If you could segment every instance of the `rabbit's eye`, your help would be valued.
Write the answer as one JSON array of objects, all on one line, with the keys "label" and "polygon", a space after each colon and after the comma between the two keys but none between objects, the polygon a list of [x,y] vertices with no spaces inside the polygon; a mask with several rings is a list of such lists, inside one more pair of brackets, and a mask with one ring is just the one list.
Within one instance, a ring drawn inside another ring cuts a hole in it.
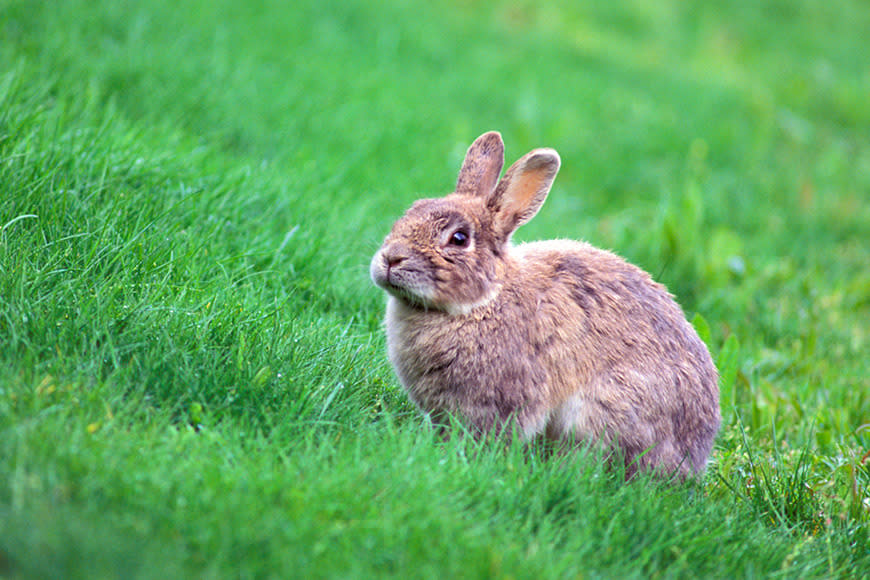
[{"label": "rabbit's eye", "polygon": [[462,230],[458,230],[452,234],[449,240],[449,244],[454,246],[461,247],[467,247],[469,243],[470,239],[468,233]]}]

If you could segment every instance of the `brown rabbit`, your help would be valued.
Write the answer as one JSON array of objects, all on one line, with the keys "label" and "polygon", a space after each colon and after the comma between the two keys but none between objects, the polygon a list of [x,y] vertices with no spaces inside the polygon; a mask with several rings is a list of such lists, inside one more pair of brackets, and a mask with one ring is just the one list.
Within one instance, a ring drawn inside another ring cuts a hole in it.
[{"label": "brown rabbit", "polygon": [[505,145],[497,131],[480,136],[470,147],[459,174],[455,192],[442,198],[418,200],[396,223],[370,264],[371,279],[388,293],[386,326],[389,357],[412,401],[437,421],[452,412],[479,433],[515,424],[527,440],[542,434],[552,440],[590,440],[618,448],[624,458],[627,478],[640,468],[685,476],[703,473],[720,423],[718,376],[709,352],[665,287],[651,280],[648,274],[615,255],[582,242],[559,240],[511,245],[511,234],[536,214],[547,197],[561,161],[553,149],[535,149],[520,159],[500,179]]}]

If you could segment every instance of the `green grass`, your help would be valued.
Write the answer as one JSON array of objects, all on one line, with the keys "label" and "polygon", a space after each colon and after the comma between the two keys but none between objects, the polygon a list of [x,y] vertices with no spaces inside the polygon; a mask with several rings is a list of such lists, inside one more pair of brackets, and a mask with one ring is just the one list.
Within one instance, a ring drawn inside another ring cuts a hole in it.
[{"label": "green grass", "polygon": [[[0,509],[0,578],[508,577],[521,578],[701,577],[870,578],[870,110],[866,47],[870,8],[857,0],[828,3],[733,0],[690,6],[674,1],[610,3],[396,2],[35,2],[0,0]],[[642,479],[625,485],[590,454],[550,457],[540,449],[455,438],[442,442],[408,403],[387,363],[380,324],[384,299],[367,279],[368,261],[395,218],[417,197],[448,192],[469,141],[490,128],[502,131],[511,160],[539,145],[559,149],[564,165],[547,205],[518,238],[575,237],[615,250],[668,284],[710,345],[722,373],[723,428],[705,481],[677,486]]]}]

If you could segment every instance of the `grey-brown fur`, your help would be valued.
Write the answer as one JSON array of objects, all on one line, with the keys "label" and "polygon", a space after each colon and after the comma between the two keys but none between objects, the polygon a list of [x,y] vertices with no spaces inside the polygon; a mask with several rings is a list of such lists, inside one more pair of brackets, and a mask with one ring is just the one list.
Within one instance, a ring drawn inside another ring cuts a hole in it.
[{"label": "grey-brown fur", "polygon": [[[458,178],[457,191],[443,198],[419,200],[398,220],[371,263],[371,279],[389,293],[386,322],[389,357],[410,397],[421,409],[439,419],[445,412],[455,413],[481,433],[514,421],[526,439],[541,435],[554,440],[583,439],[617,446],[624,456],[628,476],[640,468],[686,475],[703,473],[720,423],[718,376],[709,353],[670,294],[643,271],[611,253],[580,242],[561,240],[512,245],[509,238],[515,229],[532,218],[543,203],[561,162],[551,149],[536,149],[519,160],[497,181],[503,165],[503,145],[499,133],[491,132],[479,137],[469,149]],[[467,234],[467,245],[457,244],[456,232]]]}]

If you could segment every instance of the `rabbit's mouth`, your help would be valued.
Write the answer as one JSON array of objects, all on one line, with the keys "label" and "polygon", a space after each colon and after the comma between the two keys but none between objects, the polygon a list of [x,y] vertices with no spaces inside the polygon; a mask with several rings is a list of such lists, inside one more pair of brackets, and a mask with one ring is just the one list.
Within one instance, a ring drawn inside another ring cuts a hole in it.
[{"label": "rabbit's mouth", "polygon": [[413,266],[409,260],[391,259],[380,253],[373,258],[370,275],[375,284],[392,295],[410,304],[424,306],[431,301],[433,290],[425,272]]}]

